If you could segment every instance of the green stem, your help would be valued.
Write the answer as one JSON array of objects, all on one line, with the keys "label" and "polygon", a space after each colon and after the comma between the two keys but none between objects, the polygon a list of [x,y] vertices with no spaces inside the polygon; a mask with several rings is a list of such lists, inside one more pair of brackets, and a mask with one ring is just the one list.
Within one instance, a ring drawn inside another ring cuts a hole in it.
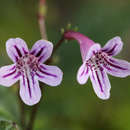
[{"label": "green stem", "polygon": [[41,36],[43,39],[47,40],[47,36],[46,31],[45,23],[46,9],[47,8],[46,5],[46,0],[39,0],[39,6],[38,19],[39,26],[40,30]]},{"label": "green stem", "polygon": [[54,47],[51,57],[46,61],[46,64],[50,64],[52,61],[54,54],[64,41],[65,40],[63,36],[57,43]]},{"label": "green stem", "polygon": [[[20,97],[19,94],[19,90],[18,88],[17,96],[18,94],[18,99],[20,110],[20,123],[22,128],[24,129],[25,127],[25,121],[26,123],[25,118],[25,106],[23,102],[22,102]],[[19,86],[17,87],[19,88]]]},{"label": "green stem", "polygon": [[39,103],[32,107],[31,114],[30,112],[30,117],[27,128],[25,129],[28,130],[33,130],[34,128],[35,119],[38,111],[38,108],[40,104],[40,101]]}]

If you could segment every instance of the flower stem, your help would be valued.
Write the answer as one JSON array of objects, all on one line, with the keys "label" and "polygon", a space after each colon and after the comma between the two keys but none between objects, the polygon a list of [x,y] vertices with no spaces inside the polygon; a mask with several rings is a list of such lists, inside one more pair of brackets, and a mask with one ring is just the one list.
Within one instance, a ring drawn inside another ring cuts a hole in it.
[{"label": "flower stem", "polygon": [[[21,124],[21,126],[24,129],[26,124],[25,124],[26,121],[25,121],[25,106],[24,103],[21,100],[19,95],[19,89],[18,89],[17,95],[18,95],[19,108],[20,107],[20,124]],[[19,87],[18,87],[19,88]]]},{"label": "flower stem", "polygon": [[38,19],[39,26],[40,30],[41,36],[43,39],[47,39],[46,29],[45,26],[45,22],[46,10],[47,6],[46,8],[46,0],[39,0],[39,6]]},{"label": "flower stem", "polygon": [[60,46],[65,39],[64,38],[63,36],[57,43],[54,48],[53,51],[53,53],[52,56]]},{"label": "flower stem", "polygon": [[25,129],[28,130],[33,130],[34,126],[34,122],[36,117],[38,108],[40,104],[39,102],[37,105],[36,103],[35,107],[34,105],[31,112],[30,117],[27,128]]},{"label": "flower stem", "polygon": [[54,47],[51,57],[46,61],[46,64],[50,64],[52,61],[54,54],[59,47],[61,46],[62,42],[65,42],[63,41],[65,40],[63,36],[57,43]]}]

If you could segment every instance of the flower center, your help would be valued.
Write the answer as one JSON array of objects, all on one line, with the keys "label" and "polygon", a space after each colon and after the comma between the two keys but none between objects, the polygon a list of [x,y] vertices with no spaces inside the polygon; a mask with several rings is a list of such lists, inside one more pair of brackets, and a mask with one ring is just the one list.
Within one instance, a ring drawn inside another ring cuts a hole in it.
[{"label": "flower center", "polygon": [[38,58],[33,55],[29,54],[26,54],[26,55],[22,57],[17,61],[16,66],[17,70],[22,73],[30,71],[28,72],[33,72],[31,71],[36,72],[38,68]]},{"label": "flower center", "polygon": [[88,60],[87,61],[86,63],[88,67],[89,66],[92,70],[97,70],[98,69],[102,66],[107,66],[108,65],[107,60],[108,58],[109,60],[109,55],[108,57],[107,53],[100,51],[96,53]]}]

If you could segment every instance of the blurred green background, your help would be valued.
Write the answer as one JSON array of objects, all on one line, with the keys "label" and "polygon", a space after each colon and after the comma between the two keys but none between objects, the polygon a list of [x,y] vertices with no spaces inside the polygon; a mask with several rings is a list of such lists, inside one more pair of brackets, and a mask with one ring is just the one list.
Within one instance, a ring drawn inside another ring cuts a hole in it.
[{"label": "blurred green background", "polygon": [[[58,61],[53,63],[58,65],[62,69],[64,73],[64,78],[62,84],[58,87],[54,87],[56,88],[46,86],[44,87],[43,98],[41,102],[36,120],[35,126],[34,130],[130,130],[130,77],[125,78],[123,79],[109,76],[111,83],[112,87],[111,92],[111,97],[109,100],[105,101],[98,99],[93,90],[90,80],[88,80],[87,84],[81,86],[77,83],[76,78],[77,71],[81,64],[82,63],[79,48],[79,46],[76,41],[72,41],[67,43],[63,43],[59,50],[56,53],[54,61]],[[64,27],[69,23],[71,23],[73,27],[77,26],[80,32],[86,35],[103,46],[108,40],[116,36],[120,36],[124,42],[124,47],[122,52],[117,57],[130,61],[130,53],[129,49],[130,45],[130,0],[68,0],[47,0],[48,12],[46,19],[46,24],[48,39],[55,44],[61,38],[60,29]],[[41,38],[37,21],[38,0],[0,0],[0,66],[6,65],[12,63],[8,57],[5,48],[5,43],[9,38],[13,38],[18,37],[23,38],[27,43],[30,48],[35,42]],[[19,119],[20,115],[18,97],[15,93],[16,91],[16,84],[10,88],[0,87],[0,119],[12,120],[18,124],[20,124]],[[31,109],[31,107],[26,106],[26,113],[28,116]]]}]

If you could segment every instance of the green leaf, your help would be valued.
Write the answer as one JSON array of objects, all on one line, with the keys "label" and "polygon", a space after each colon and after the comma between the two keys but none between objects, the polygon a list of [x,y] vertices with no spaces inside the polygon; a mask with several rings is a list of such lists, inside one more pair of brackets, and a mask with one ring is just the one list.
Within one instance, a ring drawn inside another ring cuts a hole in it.
[{"label": "green leaf", "polygon": [[1,120],[0,123],[0,130],[19,130],[19,129],[16,123],[11,121]]}]

